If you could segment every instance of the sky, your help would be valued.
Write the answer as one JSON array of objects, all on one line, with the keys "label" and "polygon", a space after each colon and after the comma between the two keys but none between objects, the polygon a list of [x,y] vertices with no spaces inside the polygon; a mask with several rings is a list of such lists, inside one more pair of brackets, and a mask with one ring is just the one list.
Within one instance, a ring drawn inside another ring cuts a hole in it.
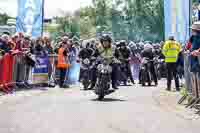
[{"label": "sky", "polygon": [[[61,11],[70,11],[72,12],[77,9],[85,6],[90,5],[92,0],[45,0],[45,17],[48,18],[61,14]],[[5,12],[11,16],[14,17],[18,16],[17,15],[17,1],[19,0],[0,0],[0,12]]]}]

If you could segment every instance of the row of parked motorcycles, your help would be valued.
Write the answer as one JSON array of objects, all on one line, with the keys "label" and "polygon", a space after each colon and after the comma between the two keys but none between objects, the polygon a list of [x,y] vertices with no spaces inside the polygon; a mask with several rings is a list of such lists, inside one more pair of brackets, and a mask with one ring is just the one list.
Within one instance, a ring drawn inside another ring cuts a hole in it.
[{"label": "row of parked motorcycles", "polygon": [[[82,75],[81,82],[84,88],[84,90],[88,90],[88,89],[91,84],[92,70],[95,68],[97,68],[97,79],[96,84],[94,89],[94,93],[98,96],[98,100],[103,100],[105,96],[115,92],[115,90],[110,90],[111,80],[112,67],[110,65],[110,61],[107,59],[102,58],[100,57],[96,58],[94,57],[90,57],[92,58],[87,58],[81,61],[81,70],[82,68],[81,75]],[[140,72],[141,76],[140,79],[142,86],[145,86],[147,82],[149,86],[150,86],[153,80],[152,73],[151,75],[150,68],[151,70],[150,66],[152,62],[153,63],[155,68],[158,79],[161,79],[162,77],[166,77],[166,71],[165,67],[166,67],[164,60],[165,59],[160,59],[157,57],[156,57],[152,60],[151,60],[147,58],[143,58],[142,63],[141,61]],[[122,82],[125,86],[126,84],[126,83],[130,81],[127,74],[128,72],[126,64],[122,61],[118,61],[118,60],[113,58],[112,61],[120,66],[120,81],[118,82]]]}]

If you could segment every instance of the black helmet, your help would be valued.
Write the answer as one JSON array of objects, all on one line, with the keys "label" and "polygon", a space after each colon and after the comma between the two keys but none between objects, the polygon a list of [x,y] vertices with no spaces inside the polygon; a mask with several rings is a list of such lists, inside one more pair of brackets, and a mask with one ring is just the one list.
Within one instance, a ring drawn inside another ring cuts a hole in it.
[{"label": "black helmet", "polygon": [[122,47],[121,46],[120,42],[116,42],[116,47],[118,48]]},{"label": "black helmet", "polygon": [[120,43],[121,46],[126,46],[126,41],[125,40],[121,40]]},{"label": "black helmet", "polygon": [[174,36],[169,36],[169,40],[175,41],[173,40],[175,40]]},{"label": "black helmet", "polygon": [[100,37],[100,42],[103,43],[104,41],[108,41],[110,44],[112,42],[112,38],[107,34],[103,34],[101,38]]}]

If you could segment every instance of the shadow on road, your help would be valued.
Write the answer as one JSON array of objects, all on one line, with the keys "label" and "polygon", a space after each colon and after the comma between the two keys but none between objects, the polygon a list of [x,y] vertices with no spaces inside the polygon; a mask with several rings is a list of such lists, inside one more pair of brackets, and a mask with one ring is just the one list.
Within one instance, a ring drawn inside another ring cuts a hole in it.
[{"label": "shadow on road", "polygon": [[13,87],[12,85],[9,89],[12,91],[4,92],[0,90],[0,96],[7,95],[8,94],[12,94],[18,92],[25,92],[26,91],[27,92],[33,90],[48,91],[48,88],[53,88],[51,87],[46,86],[48,85],[44,86],[30,85],[24,85],[26,84],[22,85],[21,84]]},{"label": "shadow on road", "polygon": [[118,85],[121,87],[130,87],[134,85],[132,85]]},{"label": "shadow on road", "polygon": [[126,100],[117,99],[113,98],[104,98],[104,99],[100,101],[97,99],[92,99],[92,101],[106,102],[125,102]]}]

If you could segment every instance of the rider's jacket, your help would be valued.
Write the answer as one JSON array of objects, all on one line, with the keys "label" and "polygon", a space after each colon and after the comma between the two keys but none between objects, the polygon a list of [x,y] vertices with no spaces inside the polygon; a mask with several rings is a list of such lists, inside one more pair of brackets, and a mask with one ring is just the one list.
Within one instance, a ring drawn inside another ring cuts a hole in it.
[{"label": "rider's jacket", "polygon": [[161,49],[155,49],[154,52],[155,50],[155,54],[158,58],[159,56],[159,59],[164,59],[165,58],[163,54]]},{"label": "rider's jacket", "polygon": [[127,48],[123,49],[119,48],[120,58],[124,59],[128,59],[131,55],[131,53],[130,49],[126,47]]},{"label": "rider's jacket", "polygon": [[94,50],[93,50],[89,48],[84,48],[82,49],[81,49],[78,56],[80,57],[78,58],[84,59],[92,57],[94,53]]},{"label": "rider's jacket", "polygon": [[112,46],[109,48],[105,48],[101,45],[98,49],[98,54],[102,57],[108,59],[112,59],[113,57],[118,58],[119,58],[119,53],[117,49],[114,45],[110,45]]},{"label": "rider's jacket", "polygon": [[155,54],[153,50],[151,49],[146,49],[148,50],[143,50],[141,53],[141,57],[149,58],[150,60],[154,60],[153,59],[155,56]]}]

